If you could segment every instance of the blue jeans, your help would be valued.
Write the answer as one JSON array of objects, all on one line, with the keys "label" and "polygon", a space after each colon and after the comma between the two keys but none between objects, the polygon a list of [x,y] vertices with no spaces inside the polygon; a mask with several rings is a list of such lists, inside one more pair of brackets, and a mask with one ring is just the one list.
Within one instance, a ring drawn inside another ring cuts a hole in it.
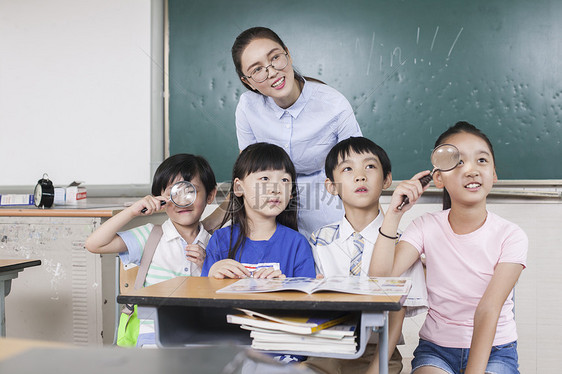
[{"label": "blue jeans", "polygon": [[[439,368],[450,374],[461,374],[465,371],[468,359],[470,348],[451,348],[443,347],[422,339],[420,339],[418,347],[414,350],[414,358],[412,361],[412,373],[417,369],[423,366],[431,366]],[[490,356],[485,373],[496,374],[519,374],[518,365],[517,342],[514,342],[492,347]]]}]

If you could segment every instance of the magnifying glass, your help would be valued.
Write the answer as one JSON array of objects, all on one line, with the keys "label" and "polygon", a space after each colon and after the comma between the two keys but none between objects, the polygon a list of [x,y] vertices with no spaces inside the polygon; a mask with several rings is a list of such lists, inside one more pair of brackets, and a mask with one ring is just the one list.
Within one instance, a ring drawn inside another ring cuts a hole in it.
[{"label": "magnifying glass", "polygon": [[[460,163],[460,152],[453,144],[441,144],[432,151],[431,158],[431,162],[434,168],[431,173],[419,179],[422,187],[426,186],[432,179],[434,172],[438,170],[441,171],[449,171],[454,169]],[[404,199],[397,209],[400,210],[409,203],[408,197],[404,195]]]},{"label": "magnifying glass", "polygon": [[[195,187],[191,182],[187,181],[179,181],[173,185],[170,191],[170,198],[166,201],[161,201],[161,206],[166,205],[167,201],[171,201],[175,205],[180,208],[185,208],[191,206],[195,202],[197,193]],[[143,208],[140,213],[145,213],[147,210],[147,208]]]}]

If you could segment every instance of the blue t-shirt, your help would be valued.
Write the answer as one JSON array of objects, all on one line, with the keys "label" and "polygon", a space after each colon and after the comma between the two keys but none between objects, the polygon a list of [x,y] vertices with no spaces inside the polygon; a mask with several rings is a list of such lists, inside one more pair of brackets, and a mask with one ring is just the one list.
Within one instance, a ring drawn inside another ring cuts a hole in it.
[{"label": "blue t-shirt", "polygon": [[[247,238],[237,254],[235,260],[243,264],[251,271],[263,267],[274,267],[280,270],[286,277],[316,277],[314,261],[310,245],[304,236],[298,232],[278,223],[276,230],[270,239],[261,241],[254,241]],[[202,269],[201,276],[208,276],[209,270],[215,262],[228,258],[228,254],[230,246],[230,231],[233,230],[233,238],[234,244],[239,234],[239,225],[234,225],[217,230],[211,238],[206,248],[207,254]]]}]

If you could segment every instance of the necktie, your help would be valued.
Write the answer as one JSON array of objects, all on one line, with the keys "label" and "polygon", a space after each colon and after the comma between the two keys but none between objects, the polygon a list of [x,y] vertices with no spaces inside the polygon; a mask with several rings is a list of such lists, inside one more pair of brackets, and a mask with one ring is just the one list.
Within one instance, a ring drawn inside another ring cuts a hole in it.
[{"label": "necktie", "polygon": [[352,236],[353,238],[353,251],[350,266],[350,275],[354,276],[356,275],[360,275],[361,269],[362,255],[364,247],[364,238],[358,233],[354,232]]}]

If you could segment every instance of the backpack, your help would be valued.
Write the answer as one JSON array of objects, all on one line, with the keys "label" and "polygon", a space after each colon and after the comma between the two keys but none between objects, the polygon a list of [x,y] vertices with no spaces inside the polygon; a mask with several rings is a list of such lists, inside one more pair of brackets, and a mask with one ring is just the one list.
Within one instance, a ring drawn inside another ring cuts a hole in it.
[{"label": "backpack", "polygon": [[[139,333],[140,323],[137,312],[137,306],[132,304],[124,304],[120,316],[117,337],[117,345],[124,347],[132,347],[136,346]],[[130,272],[130,278],[134,277],[136,273],[134,289],[140,289],[143,285],[151,262],[158,244],[163,233],[161,225],[155,225],[150,233],[145,245],[139,266],[126,271]]]}]

